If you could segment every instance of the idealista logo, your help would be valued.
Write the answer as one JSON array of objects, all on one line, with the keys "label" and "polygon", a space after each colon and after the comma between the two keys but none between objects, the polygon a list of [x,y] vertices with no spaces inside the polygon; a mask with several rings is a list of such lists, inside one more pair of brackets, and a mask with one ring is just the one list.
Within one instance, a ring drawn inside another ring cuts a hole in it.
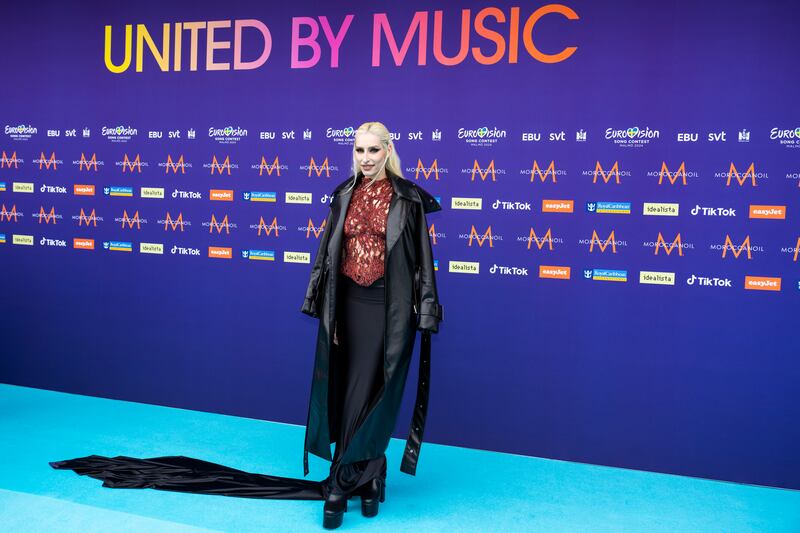
[{"label": "idealista logo", "polygon": [[489,273],[493,275],[497,274],[501,275],[512,276],[528,276],[528,268],[517,267],[503,266],[494,264],[489,268]]},{"label": "idealista logo", "polygon": [[551,160],[549,164],[543,170],[536,159],[534,160],[531,169],[524,169],[520,170],[520,175],[530,175],[530,182],[535,182],[537,177],[543,183],[549,178],[553,183],[557,183],[557,176],[563,176],[567,175],[567,171],[562,169],[557,169],[554,160]]},{"label": "idealista logo", "polygon": [[313,196],[312,193],[304,192],[285,192],[285,203],[290,204],[312,204],[313,200]]},{"label": "idealista logo", "polygon": [[[175,189],[171,194],[172,198],[187,199],[198,200],[202,199],[202,193],[198,191],[188,191]],[[232,190],[231,192],[231,202],[232,200]]]},{"label": "idealista logo", "polygon": [[640,148],[649,144],[654,139],[660,138],[660,131],[652,129],[648,127],[641,128],[637,126],[633,126],[626,129],[619,129],[607,128],[605,132],[605,140],[611,140],[616,146],[627,147],[635,147]]},{"label": "idealista logo", "polygon": [[39,132],[35,126],[21,124],[17,126],[13,126],[5,125],[5,134],[15,141],[26,141]]},{"label": "idealista logo", "polygon": [[750,237],[748,234],[740,245],[735,245],[729,234],[725,236],[725,240],[723,244],[714,244],[710,245],[710,250],[722,250],[722,258],[726,258],[729,253],[737,260],[745,251],[748,260],[752,259],[752,252],[764,252],[763,246],[751,245]]},{"label": "idealista logo", "polygon": [[284,251],[283,258],[284,263],[290,263],[309,264],[310,262],[311,254],[306,252]]},{"label": "idealista logo", "polygon": [[608,171],[606,172],[600,162],[596,161],[595,169],[589,170],[583,170],[581,175],[588,176],[592,176],[593,179],[592,183],[597,183],[599,177],[605,185],[606,184],[613,179],[615,184],[621,184],[620,177],[630,177],[632,173],[628,170],[620,170],[618,161],[615,161]]},{"label": "idealista logo", "polygon": [[23,216],[24,218],[24,213],[17,210],[16,205],[12,205],[11,209],[7,209],[6,205],[2,204],[0,207],[0,221],[11,222],[13,217],[13,222],[18,222],[18,217]]},{"label": "idealista logo", "polygon": [[495,166],[495,162],[492,158],[485,167],[481,167],[479,162],[476,158],[472,168],[466,168],[461,170],[462,174],[471,174],[471,181],[475,181],[475,177],[479,177],[481,181],[486,181],[488,177],[492,182],[496,181],[496,175],[506,175],[506,170]]},{"label": "idealista logo", "polygon": [[12,244],[17,245],[34,246],[34,239],[32,235],[23,235],[13,234],[12,239]]},{"label": "idealista logo", "polygon": [[699,276],[692,274],[686,281],[687,285],[692,286],[712,287],[731,288],[732,284],[731,280],[727,278],[723,278]]},{"label": "idealista logo", "polygon": [[140,194],[141,198],[158,199],[164,199],[164,188],[152,187],[140,187]]},{"label": "idealista logo", "polygon": [[73,248],[80,250],[95,250],[95,243],[94,239],[82,238],[73,238]]},{"label": "idealista logo", "polygon": [[474,198],[452,197],[451,200],[451,209],[482,210],[482,198]]},{"label": "idealista logo", "polygon": [[72,161],[72,164],[78,166],[81,172],[85,171],[89,172],[90,171],[99,172],[99,166],[104,166],[105,162],[102,160],[98,160],[96,153],[92,153],[90,158],[87,158],[85,153],[82,152],[80,159]]},{"label": "idealista logo", "polygon": [[119,241],[114,240],[110,241],[103,241],[103,248],[110,251],[128,252],[132,252],[132,243],[128,241]]},{"label": "idealista logo", "polygon": [[505,210],[518,210],[531,211],[531,202],[502,201],[498,199],[492,203],[492,209],[496,210],[500,209]]},{"label": "idealista logo", "polygon": [[208,131],[208,137],[221,144],[236,144],[248,135],[248,130],[240,127],[227,126],[223,128],[218,128],[210,127]]},{"label": "idealista logo", "polygon": [[627,282],[627,270],[607,269],[601,269],[595,268],[593,269],[586,269],[583,271],[584,279],[598,281]]},{"label": "idealista logo", "polygon": [[749,167],[742,173],[739,172],[735,164],[732,161],[728,170],[724,172],[714,172],[714,178],[726,178],[726,186],[730,186],[733,180],[740,186],[744,186],[749,180],[751,187],[756,187],[757,185],[756,179],[768,179],[768,173],[764,172],[756,172],[754,163],[750,163]]},{"label": "idealista logo", "polygon": [[325,177],[330,177],[331,171],[338,172],[338,166],[331,165],[327,157],[324,158],[321,163],[318,163],[319,159],[316,159],[311,155],[308,165],[302,165],[298,168],[303,171],[307,171],[308,178],[312,176],[312,172],[316,174],[317,177],[321,177],[324,171]]},{"label": "idealista logo", "polygon": [[261,216],[257,225],[250,225],[250,229],[257,229],[257,235],[259,236],[264,232],[265,236],[269,236],[274,233],[275,238],[279,236],[279,230],[286,231],[286,226],[278,225],[277,220],[275,216],[270,224],[266,223],[263,216]]},{"label": "idealista logo", "polygon": [[212,213],[210,222],[203,222],[202,225],[204,227],[209,227],[209,233],[213,233],[214,230],[217,230],[217,234],[221,234],[224,228],[226,234],[230,235],[230,228],[238,228],[237,224],[229,221],[228,215],[225,215],[220,221],[216,218],[215,214]]},{"label": "idealista logo", "polygon": [[643,205],[643,215],[648,216],[679,216],[680,204],[676,203],[657,203],[645,202]]},{"label": "idealista logo", "polygon": [[42,184],[39,188],[40,193],[61,194],[66,194],[68,189],[64,186],[57,186]]},{"label": "idealista logo", "polygon": [[745,277],[744,288],[749,290],[773,291],[777,292],[781,291],[781,277],[772,277],[750,276],[749,275]]},{"label": "idealista logo", "polygon": [[16,151],[13,151],[10,156],[5,152],[7,151],[2,151],[2,155],[0,157],[0,169],[8,168],[12,168],[19,169],[19,164],[24,163],[23,159],[17,157]]},{"label": "idealista logo", "polygon": [[469,234],[459,234],[459,239],[468,239],[468,246],[472,246],[474,240],[480,248],[488,240],[488,246],[492,249],[494,241],[502,241],[502,235],[492,233],[492,228],[490,224],[482,235],[479,233],[473,224]]},{"label": "idealista logo", "polygon": [[73,195],[84,196],[95,196],[95,186],[92,184],[73,184]]},{"label": "idealista logo", "polygon": [[459,140],[463,141],[467,144],[474,147],[479,146],[485,147],[494,145],[501,139],[507,138],[507,131],[492,127],[483,126],[476,129],[459,128],[457,136]]},{"label": "idealista logo", "polygon": [[230,156],[226,156],[221,162],[214,153],[210,163],[204,164],[202,168],[209,168],[211,175],[217,174],[222,175],[224,174],[231,175],[231,170],[240,168],[237,163],[231,163]]},{"label": "idealista logo", "polygon": [[138,130],[130,126],[124,126],[120,125],[115,127],[103,127],[101,130],[101,135],[109,141],[119,143],[125,143],[131,140],[134,136],[138,135]]},{"label": "idealista logo", "polygon": [[563,244],[563,238],[559,237],[553,237],[551,228],[548,228],[546,232],[540,237],[537,234],[535,230],[531,227],[528,236],[520,236],[516,239],[519,241],[527,241],[527,249],[531,250],[531,246],[534,242],[538,249],[541,251],[546,244],[549,251],[553,251],[553,244]]},{"label": "idealista logo", "polygon": [[163,244],[161,243],[152,243],[140,242],[140,246],[139,251],[142,254],[150,254],[163,255],[164,251]]},{"label": "idealista logo", "polygon": [[615,232],[613,229],[605,240],[601,240],[596,230],[594,230],[591,239],[580,239],[577,244],[585,245],[589,244],[589,251],[590,253],[594,252],[595,246],[596,244],[601,253],[605,253],[606,250],[610,245],[612,253],[617,253],[617,246],[623,247],[627,246],[627,241],[619,240],[615,239]]},{"label": "idealista logo", "polygon": [[96,227],[98,221],[103,222],[104,218],[101,216],[97,216],[96,211],[94,208],[90,211],[88,216],[85,210],[81,207],[79,215],[71,216],[72,220],[77,220],[79,227],[84,225]]},{"label": "idealista logo", "polygon": [[406,167],[405,172],[410,173],[414,173],[416,180],[419,180],[421,175],[426,181],[433,177],[434,181],[439,181],[439,174],[448,174],[448,168],[440,166],[437,159],[434,159],[433,162],[426,166],[420,157],[416,167]]},{"label": "idealista logo", "polygon": [[180,154],[177,159],[173,159],[171,154],[168,154],[166,161],[162,163],[158,163],[158,166],[165,168],[165,175],[171,172],[174,174],[180,173],[185,175],[186,168],[191,169],[193,166],[191,162],[186,162],[183,154]]},{"label": "idealista logo", "polygon": [[134,213],[133,217],[129,216],[126,209],[125,211],[124,209],[122,217],[118,217],[113,220],[116,222],[120,222],[123,229],[127,226],[128,229],[133,229],[134,224],[136,225],[136,229],[140,231],[142,223],[147,224],[148,220],[139,216],[139,212],[137,209]]},{"label": "idealista logo", "polygon": [[675,286],[675,272],[662,272],[644,271],[640,271],[639,283],[642,284],[668,285]]},{"label": "idealista logo", "polygon": [[12,187],[12,192],[17,193],[34,193],[34,184],[27,182],[13,182]]},{"label": "idealista logo", "polygon": [[654,248],[654,255],[659,255],[660,250],[661,251],[665,252],[667,256],[671,255],[674,250],[677,249],[677,255],[683,257],[683,250],[693,250],[694,246],[693,243],[687,242],[682,242],[681,235],[679,232],[669,244],[660,231],[655,241],[646,241],[643,243],[643,247],[648,248]]},{"label": "idealista logo", "polygon": [[38,213],[32,213],[32,217],[37,218],[39,224],[45,223],[46,225],[51,223],[56,224],[57,220],[63,219],[62,215],[56,213],[54,207],[51,207],[49,211],[45,211],[44,207],[40,205],[40,209]]},{"label": "idealista logo", "polygon": [[280,164],[279,157],[276,155],[272,163],[268,163],[265,156],[262,156],[260,163],[252,165],[250,169],[258,169],[258,175],[262,176],[265,171],[268,176],[272,176],[274,172],[276,176],[281,176],[281,170],[289,170],[289,166]]},{"label": "idealista logo", "polygon": [[539,265],[539,278],[548,279],[552,279],[569,280],[571,276],[571,267],[567,266],[557,266]]},{"label": "idealista logo", "polygon": [[232,259],[232,248],[226,247],[208,246],[208,258],[227,259]]},{"label": "idealista logo", "polygon": [[276,203],[277,201],[276,192],[252,191],[243,191],[242,194],[242,199],[246,201],[255,202],[259,202]]},{"label": "idealista logo", "polygon": [[786,206],[770,205],[750,205],[749,210],[749,218],[779,220],[785,220],[786,216]]},{"label": "idealista logo", "polygon": [[800,147],[800,126],[793,129],[782,129],[775,127],[770,130],[770,140],[788,148],[796,148]]},{"label": "idealista logo", "polygon": [[696,178],[700,175],[695,171],[687,171],[686,169],[685,162],[682,161],[675,171],[670,171],[665,161],[663,161],[660,170],[656,171],[648,171],[646,175],[649,177],[658,177],[658,185],[668,184],[673,185],[679,183],[684,186],[687,185],[687,178]]},{"label": "idealista logo", "polygon": [[273,250],[266,250],[249,249],[245,250],[241,250],[241,255],[243,259],[251,260],[266,261],[275,261],[275,254]]},{"label": "idealista logo", "polygon": [[33,160],[34,164],[38,164],[40,170],[57,170],[58,165],[61,164],[63,165],[63,160],[56,158],[55,152],[51,152],[51,154],[49,158],[46,157],[44,152],[41,152],[40,157]]},{"label": "idealista logo", "polygon": [[307,240],[313,234],[315,238],[319,238],[322,233],[323,232],[327,222],[324,218],[320,225],[316,226],[313,224],[313,220],[309,217],[307,226],[299,226],[297,231],[305,231]]},{"label": "idealista logo", "polygon": [[585,208],[587,213],[598,214],[631,214],[631,203],[629,202],[592,201],[594,202],[586,202]]},{"label": "idealista logo", "polygon": [[191,226],[191,221],[183,219],[182,212],[179,212],[177,217],[173,218],[168,210],[163,220],[157,220],[158,224],[164,224],[164,231],[172,230],[173,232],[180,228],[180,231],[183,232],[185,227]]},{"label": "idealista logo", "polygon": [[574,200],[546,200],[542,200],[542,213],[573,213],[574,209]]},{"label": "idealista logo", "polygon": [[39,246],[55,247],[66,248],[67,246],[66,240],[60,239],[53,239],[45,237],[42,237],[39,242]]},{"label": "idealista logo", "polygon": [[329,139],[338,145],[348,146],[352,145],[354,137],[355,131],[351,125],[343,129],[327,128],[326,131],[326,138]]},{"label": "idealista logo", "polygon": [[448,271],[452,273],[475,274],[479,274],[480,270],[480,262],[450,261],[449,262],[449,267]]},{"label": "idealista logo", "polygon": [[133,197],[133,188],[129,186],[111,186],[103,188],[105,196],[120,197]]}]

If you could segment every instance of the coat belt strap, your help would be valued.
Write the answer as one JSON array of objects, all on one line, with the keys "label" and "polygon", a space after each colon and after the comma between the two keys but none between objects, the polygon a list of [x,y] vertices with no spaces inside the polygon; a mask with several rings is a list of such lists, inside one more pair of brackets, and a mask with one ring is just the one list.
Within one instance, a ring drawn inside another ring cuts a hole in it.
[{"label": "coat belt strap", "polygon": [[430,331],[422,331],[420,350],[419,373],[416,398],[409,435],[400,467],[401,471],[411,475],[415,475],[419,455],[422,442],[429,398],[430,376],[431,336]]}]

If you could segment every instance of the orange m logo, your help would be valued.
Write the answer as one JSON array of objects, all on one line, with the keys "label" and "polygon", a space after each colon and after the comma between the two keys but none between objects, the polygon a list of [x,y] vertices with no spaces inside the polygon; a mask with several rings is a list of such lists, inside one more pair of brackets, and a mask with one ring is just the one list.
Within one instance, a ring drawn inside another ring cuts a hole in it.
[{"label": "orange m logo", "polygon": [[328,160],[327,156],[322,164],[318,166],[312,156],[310,159],[308,176],[311,177],[312,170],[316,173],[317,177],[320,177],[323,170],[325,169],[326,177],[330,177],[330,173]]},{"label": "orange m logo", "polygon": [[673,242],[668,246],[661,232],[659,232],[655,246],[655,251],[654,255],[658,255],[659,252],[659,248],[663,247],[668,257],[676,246],[678,247],[678,255],[682,257],[681,237],[679,232]]},{"label": "orange m logo", "polygon": [[178,226],[180,227],[180,231],[184,231],[182,216],[182,212],[181,211],[176,219],[172,219],[170,214],[168,211],[165,218],[165,223],[164,230],[167,231],[168,227],[171,227],[174,232]]},{"label": "orange m logo", "polygon": [[263,217],[261,215],[258,227],[258,234],[260,237],[262,229],[263,229],[268,237],[274,229],[276,238],[279,234],[278,233],[277,217],[274,217],[272,222],[268,227],[266,224]]},{"label": "orange m logo", "polygon": [[51,155],[49,159],[46,159],[44,152],[41,152],[40,159],[40,169],[44,168],[50,171],[50,167],[52,164],[53,170],[57,169],[56,157],[54,152],[51,152]]},{"label": "orange m logo", "polygon": [[230,233],[229,228],[228,216],[226,215],[218,224],[214,214],[212,214],[209,229],[209,233],[213,233],[213,229],[217,230],[218,234],[220,234],[222,230],[222,227],[224,227],[226,231],[226,235]]},{"label": "orange m logo", "polygon": [[43,207],[44,206],[40,206],[39,219],[39,223],[41,224],[43,218],[48,225],[52,219],[53,224],[56,224],[56,215],[53,206],[49,212],[50,213],[46,213]]},{"label": "orange m logo", "polygon": [[599,161],[596,162],[596,167],[593,174],[593,183],[597,183],[598,176],[601,176],[603,178],[603,182],[607,184],[612,177],[614,177],[616,184],[620,184],[619,168],[618,161],[615,161],[611,169],[606,173],[603,169]]},{"label": "orange m logo", "polygon": [[480,236],[477,232],[474,225],[472,225],[471,230],[469,237],[469,246],[472,246],[473,238],[477,240],[479,247],[483,247],[482,246],[484,242],[488,237],[489,243],[489,248],[493,247],[492,239],[491,224],[487,229],[483,236]]},{"label": "orange m logo", "polygon": [[546,242],[550,251],[554,250],[553,249],[552,236],[551,228],[548,228],[547,232],[539,239],[534,229],[530,228],[527,248],[531,249],[532,242],[536,242],[538,248],[540,251]]},{"label": "orange m logo", "polygon": [[139,154],[137,154],[135,158],[132,162],[126,153],[124,156],[122,167],[122,172],[125,173],[127,168],[132,173],[135,167],[140,174],[141,172],[141,163]]},{"label": "orange m logo", "polygon": [[475,181],[476,172],[481,176],[481,180],[485,182],[487,176],[491,173],[491,181],[496,181],[495,169],[494,164],[494,160],[491,160],[484,173],[476,159],[474,163],[472,174],[471,181]]},{"label": "orange m logo", "polygon": [[179,168],[181,173],[185,175],[184,158],[183,154],[180,155],[179,159],[174,163],[171,157],[171,154],[168,154],[166,163],[165,168],[165,173],[169,173],[170,169],[172,169],[173,173],[177,174]]},{"label": "orange m logo", "polygon": [[534,177],[538,176],[543,183],[546,180],[548,175],[550,175],[553,183],[557,183],[554,164],[554,159],[550,163],[543,174],[538,164],[538,161],[534,160],[531,172],[531,182],[534,182]]},{"label": "orange m logo", "polygon": [[612,247],[612,253],[616,253],[615,233],[613,229],[608,238],[603,242],[601,242],[597,233],[596,230],[593,230],[593,234],[590,243],[590,253],[592,252],[596,242],[602,254],[610,243]]},{"label": "orange m logo", "polygon": [[726,235],[726,238],[723,247],[722,257],[725,258],[728,250],[730,249],[736,259],[737,259],[744,249],[747,251],[747,260],[752,259],[751,252],[750,238],[748,234],[740,247],[739,247],[738,251],[731,240],[729,235]]},{"label": "orange m logo", "polygon": [[271,165],[267,163],[265,158],[263,155],[261,159],[261,163],[259,166],[259,175],[260,177],[265,169],[270,177],[275,170],[277,176],[280,176],[279,156],[278,158],[277,154],[275,158]]},{"label": "orange m logo", "polygon": [[796,244],[795,249],[795,251],[793,261],[796,262],[798,261],[798,252],[800,252],[800,237],[799,237]]},{"label": "orange m logo", "polygon": [[7,210],[5,204],[2,204],[2,209],[0,209],[0,220],[4,219],[7,221],[11,221],[11,217],[15,218],[14,219],[14,223],[18,221],[18,215],[15,204],[13,205],[11,211]]},{"label": "orange m logo", "polygon": [[434,223],[432,223],[428,231],[430,237],[431,237],[432,242],[433,246],[437,244],[436,238],[436,234],[435,230]]},{"label": "orange m logo", "polygon": [[13,163],[14,169],[18,168],[18,164],[16,151],[13,152],[10,158],[7,155],[5,151],[2,151],[2,157],[0,160],[0,168],[10,168]]},{"label": "orange m logo", "polygon": [[311,218],[309,218],[308,222],[306,238],[310,238],[310,235],[313,231],[315,238],[319,238],[319,236],[323,231],[325,227],[327,220],[323,220],[322,224],[316,230]]},{"label": "orange m logo", "polygon": [[677,170],[673,173],[670,173],[666,164],[663,160],[661,169],[659,173],[659,179],[658,184],[661,185],[665,176],[667,177],[671,185],[674,185],[678,178],[681,177],[682,179],[682,185],[687,185],[685,167],[685,162],[681,162],[681,164]]},{"label": "orange m logo", "polygon": [[129,217],[125,209],[123,213],[122,223],[121,227],[124,228],[127,222],[129,229],[132,229],[135,222],[137,229],[140,229],[140,224],[139,213],[137,209],[132,219]]},{"label": "orange m logo", "polygon": [[219,174],[222,175],[223,173],[223,169],[227,169],[227,174],[229,175],[231,174],[230,161],[230,156],[226,156],[226,157],[222,164],[220,165],[215,155],[212,156],[211,171],[212,176],[216,168]]},{"label": "orange m logo", "polygon": [[96,173],[98,170],[96,154],[97,153],[93,153],[91,159],[87,160],[84,153],[82,151],[81,156],[79,163],[79,172],[84,170],[89,171],[93,166]]},{"label": "orange m logo", "polygon": [[739,185],[742,186],[747,179],[748,175],[751,177],[753,187],[757,186],[754,168],[754,163],[751,164],[743,175],[739,174],[733,162],[731,162],[730,168],[728,173],[727,178],[726,186],[730,186],[732,177],[735,177]]},{"label": "orange m logo", "polygon": [[84,222],[88,226],[92,225],[95,227],[97,226],[96,213],[95,209],[93,209],[88,216],[86,214],[83,208],[81,208],[79,218],[79,226],[82,226]]},{"label": "orange m logo", "polygon": [[418,159],[418,164],[416,170],[415,179],[419,180],[418,179],[421,171],[426,180],[428,180],[431,174],[434,173],[435,180],[439,181],[438,168],[438,160],[435,158],[430,168],[426,169],[421,160],[422,159]]}]

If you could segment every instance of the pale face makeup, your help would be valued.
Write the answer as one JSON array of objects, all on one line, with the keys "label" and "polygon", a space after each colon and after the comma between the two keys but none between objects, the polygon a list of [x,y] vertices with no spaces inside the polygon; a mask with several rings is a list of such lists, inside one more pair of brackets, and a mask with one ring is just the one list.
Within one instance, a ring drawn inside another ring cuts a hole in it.
[{"label": "pale face makeup", "polygon": [[385,164],[388,152],[381,143],[379,137],[371,133],[367,132],[355,135],[354,150],[354,158],[365,177],[371,179],[386,179]]}]

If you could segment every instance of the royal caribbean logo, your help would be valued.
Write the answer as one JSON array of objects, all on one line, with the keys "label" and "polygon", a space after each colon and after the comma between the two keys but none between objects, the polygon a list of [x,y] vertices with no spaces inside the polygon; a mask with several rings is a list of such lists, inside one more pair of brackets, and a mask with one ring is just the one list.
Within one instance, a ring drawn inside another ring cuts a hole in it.
[{"label": "royal caribbean logo", "polygon": [[585,207],[586,212],[592,214],[631,214],[631,203],[629,202],[592,201],[594,202],[586,202]]},{"label": "royal caribbean logo", "polygon": [[220,144],[236,144],[248,135],[248,130],[238,127],[228,126],[223,128],[218,128],[210,127],[208,131],[208,137]]},{"label": "royal caribbean logo", "polygon": [[492,127],[483,126],[476,129],[459,128],[457,137],[468,145],[475,147],[489,147],[495,145],[499,140],[507,138],[507,131]]},{"label": "royal caribbean logo", "polygon": [[249,249],[245,250],[241,250],[241,255],[243,259],[251,260],[264,261],[275,261],[275,252],[272,250],[268,250]]},{"label": "royal caribbean logo", "polygon": [[324,158],[324,160],[316,159],[312,156],[308,165],[302,165],[298,168],[302,171],[307,171],[308,178],[312,176],[312,171],[317,177],[321,177],[324,173],[325,177],[331,177],[331,171],[338,172],[338,166],[331,165],[327,157]]},{"label": "royal caribbean logo", "polygon": [[273,172],[277,176],[281,176],[281,170],[285,171],[289,169],[288,165],[284,165],[280,164],[279,157],[276,155],[272,163],[268,163],[266,157],[262,155],[260,163],[251,165],[251,169],[258,169],[258,175],[261,176],[266,172],[268,176],[272,176]]},{"label": "royal caribbean logo", "polygon": [[23,159],[17,157],[16,151],[11,152],[11,155],[8,155],[6,151],[2,151],[2,153],[0,156],[0,169],[12,168],[18,169],[20,164],[24,163]]},{"label": "royal caribbean logo", "polygon": [[757,180],[764,179],[768,179],[768,173],[764,172],[756,172],[754,163],[751,162],[744,172],[740,172],[734,163],[732,161],[728,170],[724,172],[714,172],[714,178],[722,178],[726,180],[726,186],[731,186],[732,181],[740,186],[745,186],[745,183],[749,183],[753,188],[757,186]]},{"label": "royal caribbean logo", "polygon": [[347,146],[351,146],[353,142],[355,131],[353,127],[350,126],[342,129],[328,128],[326,130],[326,138],[338,145]]},{"label": "royal caribbean logo", "polygon": [[253,191],[242,191],[242,199],[245,201],[254,202],[258,202],[277,203],[276,192]]},{"label": "royal caribbean logo", "polygon": [[612,141],[614,145],[622,147],[635,147],[640,148],[649,144],[651,141],[660,137],[660,131],[652,129],[648,127],[641,128],[637,126],[633,126],[626,129],[619,129],[607,128],[605,131],[605,139]]},{"label": "royal caribbean logo", "polygon": [[546,180],[550,179],[552,183],[557,183],[557,176],[567,176],[567,171],[562,169],[557,169],[553,160],[543,169],[539,164],[537,160],[534,160],[531,168],[528,168],[520,170],[520,175],[530,175],[530,182],[534,182],[538,178],[543,184]]},{"label": "royal caribbean logo", "polygon": [[38,132],[37,128],[30,125],[19,124],[21,125],[15,126],[5,125],[5,134],[15,141],[27,141],[31,139],[33,135],[37,134]]},{"label": "royal caribbean logo", "polygon": [[179,173],[184,174],[186,169],[191,169],[193,165],[191,162],[185,162],[183,154],[179,155],[177,159],[173,159],[171,154],[168,154],[165,162],[158,163],[158,168],[165,168],[165,175],[171,172],[175,174]]},{"label": "royal caribbean logo", "polygon": [[73,165],[77,165],[79,167],[79,171],[90,171],[99,172],[99,166],[104,166],[105,164],[103,160],[98,160],[96,153],[92,153],[91,157],[87,158],[86,154],[82,152],[80,159],[71,161]]},{"label": "royal caribbean logo", "polygon": [[415,179],[419,181],[421,176],[426,181],[433,177],[434,181],[438,181],[440,174],[448,174],[448,167],[439,166],[438,159],[433,159],[432,163],[426,165],[420,157],[416,167],[405,167],[405,173],[414,173]]},{"label": "royal caribbean logo", "polygon": [[627,282],[627,270],[607,269],[601,269],[595,268],[593,269],[584,269],[583,273],[584,279],[598,281]]},{"label": "royal caribbean logo", "polygon": [[5,192],[7,191],[7,187],[5,182],[0,182],[0,192]]},{"label": "royal caribbean logo", "polygon": [[101,130],[101,135],[109,141],[117,143],[125,143],[131,140],[134,136],[138,135],[138,129],[128,126],[124,126],[120,125],[115,127],[103,127]]},{"label": "royal caribbean logo", "polygon": [[103,241],[103,248],[110,251],[128,252],[132,252],[132,242],[126,241],[119,241],[114,240],[110,241]]},{"label": "royal caribbean logo", "polygon": [[646,175],[649,177],[658,177],[658,185],[668,184],[673,185],[679,183],[684,186],[687,185],[687,178],[696,178],[700,175],[695,171],[687,171],[686,169],[685,162],[681,162],[675,171],[670,171],[670,170],[665,161],[663,161],[660,170],[656,171],[648,171]]},{"label": "royal caribbean logo", "polygon": [[104,195],[108,196],[125,197],[133,197],[133,187],[127,186],[109,186],[104,188]]},{"label": "royal caribbean logo", "polygon": [[800,148],[800,126],[793,129],[782,129],[775,127],[770,130],[770,140],[782,146],[789,148]]},{"label": "royal caribbean logo", "polygon": [[598,160],[594,168],[595,169],[585,169],[580,173],[584,176],[592,176],[592,183],[598,183],[598,178],[605,184],[606,184],[613,180],[614,183],[618,185],[621,183],[621,177],[630,177],[632,173],[628,170],[620,170],[618,161],[615,161],[607,172]]}]

